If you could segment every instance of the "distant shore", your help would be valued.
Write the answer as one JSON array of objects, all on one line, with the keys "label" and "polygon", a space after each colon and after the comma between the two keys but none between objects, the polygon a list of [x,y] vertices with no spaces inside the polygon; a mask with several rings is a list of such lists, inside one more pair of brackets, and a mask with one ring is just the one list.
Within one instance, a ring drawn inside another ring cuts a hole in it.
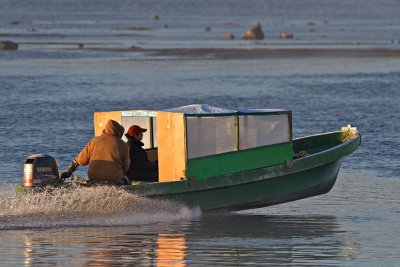
[{"label": "distant shore", "polygon": [[400,49],[367,48],[293,48],[151,48],[134,47],[126,49],[120,48],[93,48],[93,50],[101,50],[119,52],[140,52],[155,56],[171,56],[184,58],[199,59],[250,59],[273,58],[311,58],[315,57],[328,58],[346,57],[344,58],[355,57],[400,57]]},{"label": "distant shore", "polygon": [[354,48],[350,46],[326,47],[293,47],[289,46],[275,47],[224,47],[214,48],[210,47],[194,48],[185,47],[163,48],[156,48],[135,46],[129,47],[119,47],[118,44],[109,44],[92,42],[88,43],[62,42],[21,42],[21,46],[33,46],[37,47],[49,45],[61,49],[73,50],[78,49],[82,51],[115,52],[122,52],[143,53],[152,56],[169,56],[184,59],[196,59],[200,60],[215,59],[221,60],[236,59],[258,59],[297,58],[339,58],[386,57],[395,58],[400,57],[400,46],[386,47],[377,47],[355,46]]}]

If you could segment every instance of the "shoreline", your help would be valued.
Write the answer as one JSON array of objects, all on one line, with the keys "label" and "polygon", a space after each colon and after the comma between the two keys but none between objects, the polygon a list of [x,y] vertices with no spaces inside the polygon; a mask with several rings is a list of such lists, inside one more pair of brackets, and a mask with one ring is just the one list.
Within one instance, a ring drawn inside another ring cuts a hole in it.
[{"label": "shoreline", "polygon": [[85,43],[73,42],[19,42],[21,49],[25,46],[38,48],[37,47],[49,45],[56,49],[72,51],[95,51],[99,52],[132,53],[141,53],[150,56],[162,57],[167,56],[182,59],[208,60],[213,59],[221,60],[248,59],[274,59],[287,58],[287,59],[306,58],[396,58],[400,57],[400,46],[393,46],[389,47],[385,46],[378,47],[356,46],[358,47],[344,46],[328,46],[330,47],[318,46],[313,47],[307,46],[303,47],[299,46],[263,47],[177,47],[170,47],[160,48],[135,46],[127,47],[122,47],[115,43],[105,43],[89,42]]},{"label": "shoreline", "polygon": [[400,57],[400,49],[376,48],[358,48],[354,49],[350,48],[154,48],[133,47],[129,48],[84,48],[90,50],[116,52],[138,52],[148,54],[154,56],[169,56],[194,59],[218,59],[222,60],[227,59],[261,59],[292,58],[336,58],[340,57],[344,58],[373,57]]}]

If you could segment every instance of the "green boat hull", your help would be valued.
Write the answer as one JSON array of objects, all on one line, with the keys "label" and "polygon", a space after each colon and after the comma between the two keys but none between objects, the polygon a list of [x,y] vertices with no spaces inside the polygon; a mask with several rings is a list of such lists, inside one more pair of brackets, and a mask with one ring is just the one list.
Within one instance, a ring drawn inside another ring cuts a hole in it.
[{"label": "green boat hull", "polygon": [[334,132],[306,137],[293,140],[294,155],[301,151],[306,151],[307,155],[282,164],[231,174],[213,177],[203,180],[190,179],[176,182],[152,183],[139,183],[124,187],[130,192],[152,198],[176,201],[193,208],[197,207],[203,210],[214,210],[218,209],[231,210],[241,210],[264,207],[328,193],[334,185],[338,175],[343,157],[352,153],[357,149],[361,141],[360,135],[356,134],[350,137],[343,132]]}]

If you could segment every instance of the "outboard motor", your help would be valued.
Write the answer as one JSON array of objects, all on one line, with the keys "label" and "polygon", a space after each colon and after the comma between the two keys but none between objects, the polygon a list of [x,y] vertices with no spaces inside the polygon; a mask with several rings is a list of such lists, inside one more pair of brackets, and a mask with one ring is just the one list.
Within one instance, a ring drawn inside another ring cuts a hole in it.
[{"label": "outboard motor", "polygon": [[42,154],[36,154],[28,157],[24,164],[23,187],[26,188],[39,187],[59,183],[59,174],[56,159],[48,155]]}]

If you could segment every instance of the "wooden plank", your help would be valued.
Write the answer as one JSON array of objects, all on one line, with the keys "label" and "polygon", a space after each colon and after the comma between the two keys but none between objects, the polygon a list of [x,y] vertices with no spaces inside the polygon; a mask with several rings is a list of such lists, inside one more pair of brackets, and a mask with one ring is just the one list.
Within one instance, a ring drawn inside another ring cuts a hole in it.
[{"label": "wooden plank", "polygon": [[157,112],[158,147],[159,173],[159,182],[179,181],[182,178],[186,177],[186,135],[185,118],[183,113],[163,112]]},{"label": "wooden plank", "polygon": [[111,119],[116,121],[121,124],[122,119],[121,118],[121,111],[114,111],[110,112],[95,112],[94,115],[94,126],[95,136],[97,136],[101,135],[108,120]]}]

